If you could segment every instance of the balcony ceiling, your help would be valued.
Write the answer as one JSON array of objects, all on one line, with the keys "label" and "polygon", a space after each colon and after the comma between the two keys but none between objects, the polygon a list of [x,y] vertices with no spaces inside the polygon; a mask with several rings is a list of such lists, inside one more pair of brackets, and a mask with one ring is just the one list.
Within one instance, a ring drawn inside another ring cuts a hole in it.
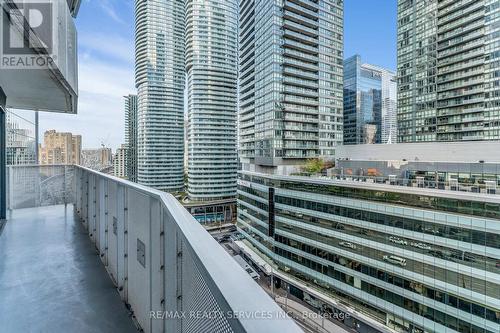
[{"label": "balcony ceiling", "polygon": [[81,2],[81,0],[67,0],[68,6],[73,17],[76,17],[78,13]]},{"label": "balcony ceiling", "polygon": [[0,72],[0,85],[3,89],[7,97],[7,107],[22,109],[77,114],[77,94],[72,90],[64,79],[57,78],[57,74],[47,70],[8,70],[2,69]]},{"label": "balcony ceiling", "polygon": [[[15,52],[22,55],[1,54],[0,73],[0,86],[4,91],[7,97],[7,107],[22,109],[76,114],[77,110],[77,51],[76,30],[72,15],[76,15],[81,0],[68,0],[69,9],[65,2],[55,2],[56,6],[54,10],[51,31],[49,25],[39,30],[49,35],[53,32],[52,39],[48,43],[44,43],[38,33],[25,28],[30,25],[22,17],[16,16],[11,21],[6,9],[0,11],[2,25],[0,31],[11,31],[10,38],[10,43],[21,47]],[[37,51],[34,47],[47,44],[52,46],[50,50],[52,64],[43,68],[38,68],[31,66],[14,66],[20,63],[24,63],[30,59],[48,59],[42,54],[46,51]],[[9,8],[14,9],[19,5],[17,1],[8,3]],[[9,67],[4,66],[5,62],[13,65]]]}]

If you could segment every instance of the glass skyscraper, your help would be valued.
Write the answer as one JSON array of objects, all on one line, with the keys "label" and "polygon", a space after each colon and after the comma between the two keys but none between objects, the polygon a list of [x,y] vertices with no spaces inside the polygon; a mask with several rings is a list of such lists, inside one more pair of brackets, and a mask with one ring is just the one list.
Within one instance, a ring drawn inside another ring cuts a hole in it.
[{"label": "glass skyscraper", "polygon": [[237,130],[236,126],[237,106],[238,52],[237,46],[238,22],[238,0],[210,0],[204,1],[186,0],[186,63],[188,98],[188,186],[187,191],[190,199],[194,201],[209,201],[236,197],[237,169]]},{"label": "glass skyscraper", "polygon": [[138,158],[137,154],[138,142],[138,128],[137,99],[137,95],[130,95],[124,96],[125,104],[125,136],[126,160],[125,164],[126,172],[127,177],[129,181],[137,182],[137,168]]},{"label": "glass skyscraper", "polygon": [[429,1],[418,0],[414,1],[398,0],[398,142],[436,141],[436,68],[437,64],[436,35],[437,31],[436,22],[437,0]]},{"label": "glass skyscraper", "polygon": [[395,73],[380,67],[363,63],[359,54],[348,58],[344,62],[344,144],[364,144],[387,143],[390,139],[395,141],[396,131],[396,82]]},{"label": "glass skyscraper", "polygon": [[136,0],[136,86],[138,90],[138,166],[137,179],[139,183],[161,190],[172,192],[182,191],[184,186],[184,170],[183,166],[184,148],[184,97],[185,75],[184,51],[185,47],[185,22],[184,1],[172,0],[151,1],[145,0]]},{"label": "glass skyscraper", "polygon": [[381,144],[390,144],[397,143],[397,76],[393,71],[383,70],[382,73],[382,111],[381,122],[382,126],[381,133]]},{"label": "glass skyscraper", "polygon": [[335,146],[342,143],[342,103],[343,31],[343,1],[271,0],[267,1],[241,0],[240,5],[240,96],[239,104],[240,158],[250,164],[268,167],[301,164],[305,159],[321,156],[332,156],[335,150]]},{"label": "glass skyscraper", "polygon": [[497,0],[460,0],[454,1],[398,0],[398,74],[399,78],[398,99],[398,141],[403,142],[437,141],[500,140],[500,96],[497,91],[500,84],[498,72],[500,68],[499,60],[500,48],[498,41],[500,31],[500,6]]}]

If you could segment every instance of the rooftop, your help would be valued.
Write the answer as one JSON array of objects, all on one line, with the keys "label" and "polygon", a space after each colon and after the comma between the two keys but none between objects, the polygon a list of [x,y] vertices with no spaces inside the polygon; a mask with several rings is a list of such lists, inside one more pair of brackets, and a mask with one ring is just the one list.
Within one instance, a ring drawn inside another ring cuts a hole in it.
[{"label": "rooftop", "polygon": [[416,161],[439,162],[464,162],[475,163],[482,161],[492,163],[496,163],[500,162],[500,141],[473,141],[469,142],[442,142],[414,143],[380,144],[346,145],[336,147],[336,159],[362,160],[383,161]]},{"label": "rooftop", "polygon": [[[458,188],[457,190],[447,189],[441,189],[437,187],[426,186],[424,181],[420,187],[419,180],[412,180],[406,179],[404,184],[401,179],[396,178],[393,180],[389,177],[344,176],[304,175],[279,175],[265,174],[248,171],[240,171],[241,173],[269,178],[284,181],[292,181],[313,184],[335,185],[342,187],[352,187],[370,190],[379,190],[383,191],[407,194],[413,194],[427,196],[449,198],[463,200],[483,202],[500,203],[500,196],[496,194],[480,193]],[[432,185],[428,182],[427,185]]]}]

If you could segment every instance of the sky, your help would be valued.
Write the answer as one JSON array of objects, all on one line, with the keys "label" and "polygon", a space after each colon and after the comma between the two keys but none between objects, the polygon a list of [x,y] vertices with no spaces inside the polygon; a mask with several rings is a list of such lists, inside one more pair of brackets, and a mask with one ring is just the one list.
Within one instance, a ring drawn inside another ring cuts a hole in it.
[{"label": "sky", "polygon": [[50,129],[81,134],[83,148],[93,148],[98,147],[102,144],[115,149],[124,143],[124,96],[135,92],[134,77],[134,0],[83,0],[76,21],[78,36],[79,90],[78,115],[47,113],[39,113],[40,137],[42,141],[44,131]]},{"label": "sky", "polygon": [[344,56],[347,58],[355,54],[359,54],[364,62],[394,70],[396,70],[397,58],[397,0],[344,0]]},{"label": "sky", "polygon": [[[40,137],[42,141],[44,131],[50,129],[81,134],[84,148],[95,148],[103,144],[114,149],[124,142],[124,95],[135,93],[134,80],[134,0],[83,0],[76,22],[78,32],[79,82],[79,102],[77,115],[46,113],[40,113]],[[364,62],[396,70],[396,28],[397,0],[344,0],[345,31],[344,42],[345,46],[344,57],[360,54]]]}]

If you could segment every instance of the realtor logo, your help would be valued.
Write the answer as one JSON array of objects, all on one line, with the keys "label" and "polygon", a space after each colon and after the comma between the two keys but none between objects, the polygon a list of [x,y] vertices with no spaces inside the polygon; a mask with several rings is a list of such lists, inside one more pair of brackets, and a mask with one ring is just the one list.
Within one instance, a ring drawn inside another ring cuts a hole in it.
[{"label": "realtor logo", "polygon": [[51,0],[28,0],[11,2],[6,0],[0,0],[1,7],[0,26],[2,39],[0,53],[1,57],[0,68],[6,68],[10,69],[17,68],[48,68],[54,60],[53,54],[54,46],[54,5]]}]

